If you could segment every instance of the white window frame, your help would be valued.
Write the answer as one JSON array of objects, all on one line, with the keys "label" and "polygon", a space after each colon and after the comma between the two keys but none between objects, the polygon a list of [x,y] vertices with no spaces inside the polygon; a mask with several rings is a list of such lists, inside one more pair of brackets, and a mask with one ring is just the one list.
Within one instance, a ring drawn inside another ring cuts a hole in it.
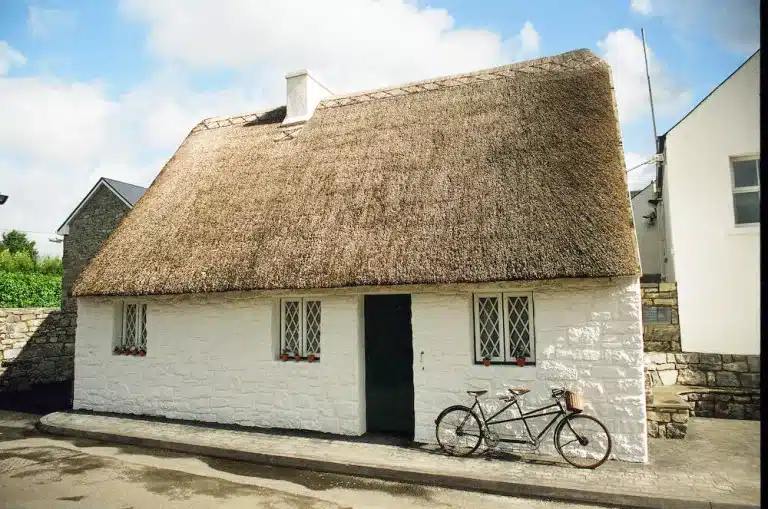
[{"label": "white window frame", "polygon": [[[315,297],[289,297],[280,299],[280,347],[279,356],[286,352],[290,356],[295,356],[297,352],[302,359],[306,359],[310,354],[314,354],[315,360],[319,361],[321,356],[322,346],[322,318],[323,312],[322,299]],[[300,352],[286,351],[285,347],[286,343],[286,321],[285,317],[286,303],[295,302],[299,303],[300,314],[299,325],[299,332]],[[318,302],[320,309],[320,313],[319,350],[311,352],[307,351],[307,304],[310,302]]]},{"label": "white window frame", "polygon": [[[129,299],[121,302],[121,307],[120,312],[121,320],[120,335],[118,345],[120,347],[129,347],[134,346],[138,349],[142,349],[147,350],[148,335],[147,330],[146,321],[147,303],[137,299]],[[126,331],[128,323],[127,319],[128,307],[132,305],[136,307],[135,319],[134,327],[135,332],[133,342],[129,344],[126,337]],[[141,338],[144,332],[147,338],[143,344]]]},{"label": "white window frame", "polygon": [[503,364],[516,365],[516,358],[511,357],[511,350],[508,317],[509,307],[509,297],[528,297],[528,330],[530,340],[529,344],[531,356],[526,358],[526,365],[535,365],[535,323],[533,297],[533,292],[479,292],[473,294],[474,345],[475,364],[483,363],[480,338],[480,323],[479,298],[497,297],[497,311],[499,319],[498,329],[499,337],[502,342],[501,355],[489,359],[492,364]]},{"label": "white window frame", "polygon": [[[745,223],[737,223],[736,213],[735,194],[751,193],[758,192],[758,200],[760,197],[760,175],[759,171],[760,159],[759,155],[750,155],[748,156],[729,157],[729,162],[731,181],[731,202],[733,210],[733,215],[734,225],[737,227],[750,227],[761,224],[759,222]],[[756,166],[757,178],[757,185],[755,186],[736,187],[735,178],[735,173],[734,162],[743,162],[745,161],[754,161]]]}]

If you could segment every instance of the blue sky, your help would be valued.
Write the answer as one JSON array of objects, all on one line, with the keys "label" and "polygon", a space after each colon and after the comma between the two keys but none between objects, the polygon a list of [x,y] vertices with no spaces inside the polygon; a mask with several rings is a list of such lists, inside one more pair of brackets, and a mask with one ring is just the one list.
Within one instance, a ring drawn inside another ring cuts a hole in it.
[{"label": "blue sky", "polygon": [[[297,68],[310,68],[335,92],[347,92],[487,67],[587,47],[612,65],[627,163],[630,168],[648,158],[654,149],[639,29],[644,27],[649,48],[658,130],[662,134],[759,47],[759,0],[496,0],[480,1],[458,0],[296,0],[292,2],[228,0],[128,0],[95,2],[88,0],[7,0],[0,3],[0,165],[0,192],[11,197],[0,209],[0,229],[15,228],[39,233],[32,235],[44,253],[59,254],[62,247],[47,240],[101,175],[147,186],[193,126],[203,118],[258,110],[284,102],[284,73]],[[641,188],[653,177],[650,164],[630,173],[630,188]]]}]

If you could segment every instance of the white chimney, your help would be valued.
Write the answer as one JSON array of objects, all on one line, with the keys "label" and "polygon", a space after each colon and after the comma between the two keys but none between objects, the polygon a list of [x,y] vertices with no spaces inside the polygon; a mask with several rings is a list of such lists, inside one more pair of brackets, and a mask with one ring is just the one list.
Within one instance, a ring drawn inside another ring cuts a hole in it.
[{"label": "white chimney", "polygon": [[315,79],[306,69],[286,74],[287,96],[287,110],[285,119],[281,125],[286,125],[300,123],[308,120],[321,100],[332,94],[329,90]]}]

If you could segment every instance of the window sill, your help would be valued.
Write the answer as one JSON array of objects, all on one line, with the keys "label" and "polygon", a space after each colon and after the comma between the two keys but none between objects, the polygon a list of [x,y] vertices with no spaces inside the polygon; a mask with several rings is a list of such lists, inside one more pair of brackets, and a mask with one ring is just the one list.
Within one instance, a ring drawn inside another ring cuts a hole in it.
[{"label": "window sill", "polygon": [[[516,362],[509,362],[493,361],[489,363],[488,367],[495,366],[509,366],[520,367],[535,366],[536,362],[534,361],[530,362],[526,362],[523,366],[519,366]],[[473,365],[485,366],[485,364],[481,361],[475,361]]]},{"label": "window sill", "polygon": [[296,358],[292,356],[284,360],[279,357],[276,361],[280,363],[302,363],[311,364],[320,363],[320,359],[316,358],[310,362],[307,357],[302,357],[298,360],[294,359]]},{"label": "window sill", "polygon": [[760,227],[759,223],[754,225],[750,225],[738,226],[734,227],[726,233],[729,235],[760,235]]}]

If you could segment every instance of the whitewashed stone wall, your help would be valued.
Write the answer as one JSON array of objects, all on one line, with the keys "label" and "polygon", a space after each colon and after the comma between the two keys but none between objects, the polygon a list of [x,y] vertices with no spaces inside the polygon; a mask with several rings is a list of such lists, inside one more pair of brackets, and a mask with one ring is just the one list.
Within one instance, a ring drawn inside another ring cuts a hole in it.
[{"label": "whitewashed stone wall", "polygon": [[[435,444],[434,422],[440,411],[452,404],[471,404],[473,399],[464,392],[470,389],[486,389],[489,407],[500,408],[496,395],[505,392],[507,387],[525,387],[533,391],[522,398],[528,409],[551,401],[550,388],[558,386],[583,393],[586,403],[585,412],[598,418],[607,426],[613,437],[613,457],[621,461],[647,462],[647,442],[644,385],[640,287],[637,278],[621,278],[612,280],[562,282],[536,286],[526,285],[506,285],[503,290],[533,290],[537,357],[537,366],[486,366],[474,364],[472,296],[466,292],[413,294],[412,299],[412,323],[414,343],[415,440]],[[555,455],[552,435],[548,435],[540,450],[544,454]],[[515,430],[523,423],[511,423]],[[539,420],[544,426],[548,418]]]},{"label": "whitewashed stone wall", "polygon": [[[256,426],[306,429],[353,435],[365,433],[365,398],[363,296],[344,289],[345,295],[322,294],[322,361],[315,364],[277,361],[279,311],[276,298],[224,295],[147,299],[148,354],[144,358],[111,355],[118,299],[79,298],[75,372],[74,408]],[[600,418],[612,432],[614,459],[647,462],[647,436],[644,392],[640,286],[636,277],[607,280],[560,281],[535,284],[484,285],[473,290],[534,291],[537,366],[475,366],[472,289],[457,286],[450,290],[431,287],[398,289],[412,294],[412,325],[414,346],[415,440],[434,444],[434,419],[448,405],[471,402],[465,389],[489,389],[487,402],[493,405],[495,394],[516,386],[532,389],[523,399],[527,408],[550,401],[550,387],[558,386],[581,392],[586,400],[585,412]],[[555,455],[551,434],[544,442],[540,452]]]},{"label": "whitewashed stone wall", "polygon": [[278,334],[279,312],[276,299],[218,296],[147,300],[148,345],[146,358],[112,355],[115,320],[119,301],[114,299],[79,298],[75,364],[74,408],[254,426],[307,429],[340,434],[359,435],[365,431],[363,340],[362,331],[362,296],[322,296],[322,361],[313,363],[278,360]]}]

